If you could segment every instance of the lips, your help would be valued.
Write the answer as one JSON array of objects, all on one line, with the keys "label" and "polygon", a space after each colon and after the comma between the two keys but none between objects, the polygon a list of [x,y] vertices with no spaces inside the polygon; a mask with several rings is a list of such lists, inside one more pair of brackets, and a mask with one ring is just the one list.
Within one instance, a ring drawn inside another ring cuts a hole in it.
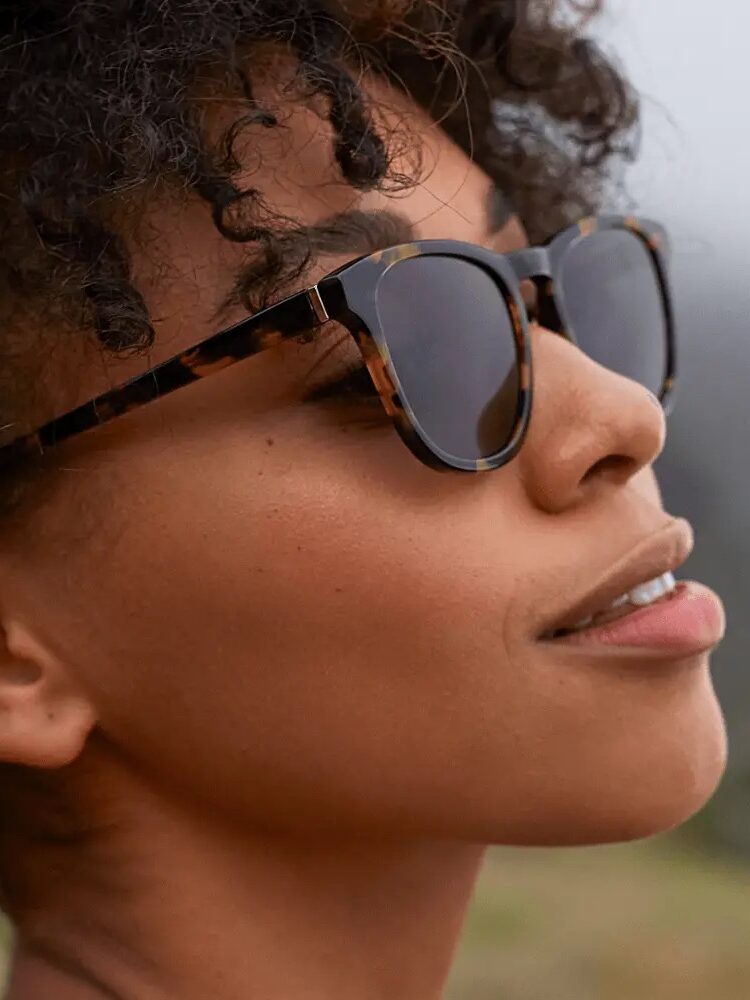
[{"label": "lips", "polygon": [[576,633],[588,628],[598,627],[608,624],[637,610],[673,596],[677,588],[677,583],[672,573],[668,572],[654,580],[648,581],[615,599],[609,607],[590,616],[579,622],[571,629],[560,629],[542,636],[545,640]]},{"label": "lips", "polygon": [[[683,519],[675,519],[655,534],[650,536],[608,570],[602,580],[589,589],[585,595],[550,615],[537,632],[537,638],[547,641],[557,634],[569,633],[600,616],[613,612],[614,619],[633,610],[622,598],[627,594],[631,604],[638,606],[632,599],[634,595],[643,594],[644,603],[650,603],[649,594],[642,589],[673,572],[689,557],[693,547],[693,532],[688,522]],[[619,599],[621,605],[613,610],[612,605]]]}]

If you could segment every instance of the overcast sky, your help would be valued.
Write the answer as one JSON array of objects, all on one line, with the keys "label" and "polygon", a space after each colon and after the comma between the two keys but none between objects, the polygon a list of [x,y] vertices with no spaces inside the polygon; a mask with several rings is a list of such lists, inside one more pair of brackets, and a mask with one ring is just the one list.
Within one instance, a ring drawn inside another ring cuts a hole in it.
[{"label": "overcast sky", "polygon": [[[641,161],[629,170],[627,185],[641,213],[664,221],[670,230],[674,251],[672,271],[677,309],[679,342],[677,407],[670,420],[667,449],[658,466],[668,509],[690,517],[698,537],[691,564],[695,576],[715,587],[725,600],[730,627],[726,639],[713,660],[719,690],[729,721],[735,773],[750,773],[750,685],[746,663],[750,657],[750,461],[750,128],[750,0],[607,0],[608,11],[598,24],[598,36],[606,49],[618,52],[642,96],[644,137]],[[744,842],[750,851],[750,801],[741,817]]]},{"label": "overcast sky", "polygon": [[643,97],[644,123],[643,160],[630,173],[630,187],[644,207],[652,207],[677,228],[680,239],[702,239],[709,236],[713,242],[730,241],[735,251],[750,244],[750,131],[750,2],[746,0],[608,0],[607,10],[599,23],[599,33],[606,47],[619,51]]},{"label": "overcast sky", "polygon": [[[621,58],[642,99],[643,143],[640,161],[630,169],[625,182],[641,213],[665,221],[673,238],[673,271],[683,353],[683,381],[701,390],[702,397],[732,394],[738,407],[750,397],[750,53],[750,0],[607,0],[597,31],[603,47]],[[717,428],[705,421],[690,430],[707,441]],[[730,414],[746,425],[750,417],[750,405],[746,403],[743,411]]]}]

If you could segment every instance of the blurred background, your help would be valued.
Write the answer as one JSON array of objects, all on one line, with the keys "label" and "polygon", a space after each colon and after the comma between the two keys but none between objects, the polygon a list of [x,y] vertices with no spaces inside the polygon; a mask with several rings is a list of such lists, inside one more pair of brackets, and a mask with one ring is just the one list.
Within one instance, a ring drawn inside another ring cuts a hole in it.
[{"label": "blurred background", "polygon": [[679,392],[666,448],[658,466],[666,508],[693,521],[697,546],[683,574],[706,582],[724,598],[729,634],[713,658],[715,683],[730,729],[730,765],[722,786],[708,807],[677,833],[637,844],[580,849],[493,849],[478,886],[446,1000],[748,1000],[750,996],[750,533],[750,267],[750,137],[750,57],[750,4],[740,0],[609,0],[595,30],[601,45],[619,55],[644,102],[642,155],[626,176],[627,191],[639,213],[666,222],[673,241],[673,278],[681,345]]},{"label": "blurred background", "polygon": [[[698,540],[686,573],[709,584],[723,596],[728,614],[728,637],[713,659],[716,685],[728,722],[731,752],[728,774],[710,806],[677,833],[638,844],[582,849],[493,849],[482,873],[445,1000],[749,1000],[750,991],[750,683],[745,667],[750,647],[750,535],[747,515],[750,504],[750,349],[750,153],[748,97],[750,90],[750,4],[739,0],[610,0],[595,30],[604,47],[617,53],[644,98],[642,156],[627,176],[627,189],[639,213],[665,221],[673,241],[673,274],[682,347],[678,404],[670,423],[669,444],[658,466],[667,508],[692,520]],[[0,993],[4,930],[0,925]]]},{"label": "blurred background", "polygon": [[730,772],[702,822],[713,843],[750,855],[750,681],[746,672],[750,643],[750,550],[747,515],[750,507],[750,403],[750,282],[745,263],[748,255],[746,227],[750,222],[750,142],[748,138],[750,71],[745,42],[750,34],[750,6],[742,0],[717,0],[709,6],[702,0],[609,0],[609,14],[600,24],[601,39],[617,48],[644,97],[644,140],[641,160],[630,172],[629,189],[642,210],[665,220],[674,238],[674,277],[682,350],[679,397],[659,471],[667,507],[693,521],[697,537],[695,553],[688,566],[689,573],[713,586],[725,600],[729,626],[726,641],[713,657],[715,681],[728,722],[731,743]]}]

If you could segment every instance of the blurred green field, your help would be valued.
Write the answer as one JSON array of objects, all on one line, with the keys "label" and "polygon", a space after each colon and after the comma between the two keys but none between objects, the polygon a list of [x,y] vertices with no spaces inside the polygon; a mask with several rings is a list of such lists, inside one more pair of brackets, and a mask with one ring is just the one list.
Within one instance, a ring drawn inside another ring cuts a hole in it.
[{"label": "blurred green field", "polygon": [[[631,845],[564,850],[492,849],[479,882],[444,1000],[749,1000],[750,991],[750,867],[705,855],[674,836]],[[0,940],[7,939],[7,929],[0,928]]]},{"label": "blurred green field", "polygon": [[644,843],[580,849],[492,849],[479,882],[445,1000],[748,1000],[750,996],[750,867],[704,854],[673,837],[661,837]]}]

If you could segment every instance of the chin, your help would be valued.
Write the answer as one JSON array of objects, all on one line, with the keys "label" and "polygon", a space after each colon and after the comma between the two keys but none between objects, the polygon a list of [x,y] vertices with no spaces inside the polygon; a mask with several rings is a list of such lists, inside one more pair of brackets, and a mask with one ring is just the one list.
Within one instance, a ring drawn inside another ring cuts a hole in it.
[{"label": "chin", "polygon": [[665,833],[678,827],[690,819],[704,807],[716,791],[726,770],[728,749],[725,721],[712,685],[706,657],[704,670],[699,682],[682,705],[678,702],[660,727],[656,738],[649,742],[644,738],[643,751],[636,770],[624,776],[618,805],[610,800],[610,818],[603,816],[596,840],[601,843],[634,840]]},{"label": "chin", "polygon": [[539,846],[580,846],[631,841],[646,838],[675,829],[699,812],[713,796],[721,781],[727,762],[727,739],[724,719],[706,668],[702,681],[695,685],[687,698],[676,702],[654,722],[639,728],[636,719],[623,740],[612,739],[605,747],[588,747],[585,758],[565,761],[566,773],[552,771],[544,785],[528,795],[524,817],[495,831],[489,842],[496,844]]},{"label": "chin", "polygon": [[567,839],[560,838],[557,843],[586,844],[626,842],[650,837],[676,829],[697,814],[709,801],[719,786],[727,765],[727,741],[725,723],[717,702],[714,696],[709,705],[705,705],[687,740],[681,726],[675,731],[666,726],[663,739],[648,750],[635,774],[629,771],[618,784],[614,776],[608,792],[600,796],[601,807],[588,812],[588,822],[561,832],[571,834]]}]

